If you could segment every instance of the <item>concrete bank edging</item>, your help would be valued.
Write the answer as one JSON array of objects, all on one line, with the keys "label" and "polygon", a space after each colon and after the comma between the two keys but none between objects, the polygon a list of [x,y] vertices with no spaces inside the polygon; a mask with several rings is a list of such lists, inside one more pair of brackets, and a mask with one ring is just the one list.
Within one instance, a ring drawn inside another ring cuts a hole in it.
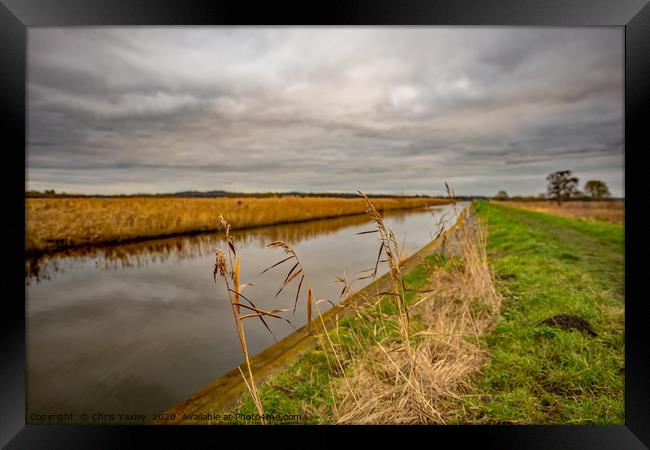
[{"label": "concrete bank edging", "polygon": [[[351,294],[338,304],[322,314],[322,320],[317,316],[312,321],[308,330],[307,324],[250,359],[251,366],[257,385],[261,385],[269,376],[287,367],[301,355],[318,344],[317,332],[321,331],[324,323],[327,330],[331,329],[339,320],[354,312],[355,306],[361,306],[375,300],[376,294],[390,289],[390,274],[386,273],[365,287]],[[246,372],[246,365],[242,364],[193,394],[185,400],[171,407],[161,414],[162,419],[150,422],[154,424],[179,424],[184,422],[184,417],[204,414],[209,412],[215,414],[223,414],[229,412],[235,405],[247,388],[239,369]],[[404,271],[408,272],[415,268],[427,256],[439,251],[449,234],[464,222],[469,205],[461,211],[455,224],[403,262],[402,267]]]}]

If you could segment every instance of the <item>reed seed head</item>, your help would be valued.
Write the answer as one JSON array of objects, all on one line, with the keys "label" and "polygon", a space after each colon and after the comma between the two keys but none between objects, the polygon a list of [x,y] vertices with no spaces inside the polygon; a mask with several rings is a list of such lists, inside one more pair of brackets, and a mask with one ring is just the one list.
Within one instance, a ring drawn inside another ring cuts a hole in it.
[{"label": "reed seed head", "polygon": [[223,215],[219,215],[218,218],[218,224],[219,230],[224,230],[227,238],[231,237],[230,236],[230,226],[226,220],[224,219]]},{"label": "reed seed head", "polygon": [[227,270],[226,260],[225,256],[223,252],[220,248],[217,248],[215,254],[215,264],[213,270],[213,275],[216,282],[216,277],[217,273],[224,277],[226,276]]},{"label": "reed seed head", "polygon": [[287,242],[281,241],[274,241],[267,245],[269,247],[275,247],[284,250],[284,253],[293,255],[295,256],[296,254],[294,250]]}]

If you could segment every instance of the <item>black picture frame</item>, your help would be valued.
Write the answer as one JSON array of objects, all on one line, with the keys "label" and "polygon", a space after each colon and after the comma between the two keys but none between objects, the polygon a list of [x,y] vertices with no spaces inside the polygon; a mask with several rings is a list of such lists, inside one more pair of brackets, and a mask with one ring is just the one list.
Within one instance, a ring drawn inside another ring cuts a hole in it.
[{"label": "black picture frame", "polygon": [[[96,426],[26,425],[25,406],[25,287],[24,283],[25,173],[18,168],[25,162],[26,50],[27,27],[44,26],[117,25],[230,25],[239,24],[290,25],[465,25],[514,26],[617,26],[625,28],[625,122],[626,202],[625,215],[626,291],[625,426],[469,426],[409,427],[406,443],[413,444],[420,441],[435,446],[447,441],[455,446],[478,445],[482,448],[618,448],[633,449],[650,447],[650,360],[648,346],[650,336],[642,285],[647,236],[641,221],[642,210],[643,152],[650,150],[646,119],[650,114],[650,7],[647,0],[581,0],[577,1],[491,0],[400,1],[380,0],[295,3],[214,1],[42,0],[0,0],[0,87],[4,157],[9,159],[2,178],[5,210],[3,224],[10,233],[1,243],[9,255],[5,270],[0,347],[2,351],[1,379],[0,444],[16,449],[47,448],[103,448],[142,445],[160,447],[181,443],[195,445],[194,438],[205,440],[207,446],[226,445],[225,433],[236,439],[242,437],[242,428],[187,426]],[[339,444],[333,439],[346,439],[351,431],[372,432],[373,437],[383,439],[387,433],[396,434],[406,431],[399,427],[323,427],[309,428],[308,440],[326,444],[310,433],[324,433],[333,446]],[[246,427],[247,438],[287,431],[281,427]]]}]

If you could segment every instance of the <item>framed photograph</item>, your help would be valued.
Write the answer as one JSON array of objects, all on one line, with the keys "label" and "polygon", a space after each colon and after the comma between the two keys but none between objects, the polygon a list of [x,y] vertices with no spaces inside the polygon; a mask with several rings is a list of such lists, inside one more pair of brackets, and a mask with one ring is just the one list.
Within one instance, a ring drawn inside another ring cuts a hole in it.
[{"label": "framed photograph", "polygon": [[0,10],[2,105],[10,164],[5,183],[12,208],[6,214],[11,259],[23,259],[23,282],[10,267],[3,316],[2,421],[0,441],[8,448],[179,446],[194,438],[266,439],[267,432],[344,433],[409,434],[409,438],[497,448],[647,448],[650,442],[648,329],[640,281],[645,238],[641,221],[640,182],[650,84],[650,8],[645,0],[552,2],[360,2],[332,5],[248,5],[230,2],[1,1]]}]

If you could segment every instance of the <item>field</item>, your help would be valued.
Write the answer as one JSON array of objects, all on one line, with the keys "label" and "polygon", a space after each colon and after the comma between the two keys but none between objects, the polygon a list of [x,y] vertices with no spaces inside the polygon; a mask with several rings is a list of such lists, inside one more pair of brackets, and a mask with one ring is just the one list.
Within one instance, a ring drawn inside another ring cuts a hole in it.
[{"label": "field", "polygon": [[[486,337],[484,344],[492,355],[472,396],[467,396],[465,409],[470,414],[457,417],[458,421],[495,423],[623,424],[624,415],[624,231],[621,225],[554,216],[491,204],[483,213],[490,225],[488,249],[498,288],[505,298],[496,329]],[[559,314],[569,314],[588,320],[594,333],[560,328],[541,323],[546,319]]]},{"label": "field", "polygon": [[[343,320],[321,342],[331,342],[303,355],[296,363],[260,385],[259,394],[265,412],[284,418],[271,423],[353,423],[622,424],[624,420],[624,227],[600,221],[587,221],[512,208],[492,202],[474,204],[476,215],[488,228],[487,239],[460,239],[460,251],[451,247],[431,256],[404,277],[406,288],[417,290],[404,295],[412,317],[406,347],[400,326],[400,313],[389,296]],[[256,406],[247,393],[232,414],[241,414],[235,423],[255,423]],[[570,316],[570,321],[548,321],[559,315]],[[409,370],[409,360],[417,362],[417,370]],[[433,294],[416,294],[424,289],[434,289]]]},{"label": "field", "polygon": [[556,202],[542,201],[519,202],[513,201],[499,201],[498,203],[517,208],[557,215],[582,219],[606,221],[611,223],[620,224],[624,224],[624,201],[572,201],[563,203],[560,207]]},{"label": "field", "polygon": [[[132,197],[128,198],[30,198],[26,200],[27,225],[26,230],[26,254],[31,255],[77,246],[112,243],[198,232],[218,230],[218,217],[222,214],[234,229],[293,222],[365,213],[365,205],[362,199],[297,197],[267,198],[168,198]],[[372,200],[380,210],[394,210],[446,203],[446,200],[426,198],[381,198]]]}]

